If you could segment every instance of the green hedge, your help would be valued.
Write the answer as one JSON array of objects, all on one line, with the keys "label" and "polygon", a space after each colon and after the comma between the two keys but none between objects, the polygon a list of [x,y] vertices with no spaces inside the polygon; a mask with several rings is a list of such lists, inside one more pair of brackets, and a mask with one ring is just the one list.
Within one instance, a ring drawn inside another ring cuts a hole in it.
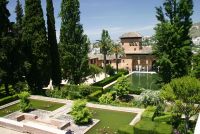
[{"label": "green hedge", "polygon": [[118,131],[119,134],[133,134],[133,126],[127,125],[129,126],[124,126],[119,128]]},{"label": "green hedge", "polygon": [[14,96],[10,96],[0,99],[0,106],[11,102],[17,100],[18,98],[19,100],[18,95],[12,95]]},{"label": "green hedge", "polygon": [[137,134],[171,134],[172,132],[172,126],[168,124],[164,123],[157,122],[153,122],[149,120],[144,119],[142,120],[134,126],[134,133]]},{"label": "green hedge", "polygon": [[154,121],[159,122],[170,122],[172,118],[172,114],[170,113],[165,113],[165,115],[155,117],[154,120]]},{"label": "green hedge", "polygon": [[89,95],[87,98],[89,101],[98,101],[99,97],[102,95],[102,90],[97,90],[97,91]]},{"label": "green hedge", "polygon": [[106,78],[100,81],[93,84],[93,86],[98,86],[103,87],[112,82],[116,80],[123,75],[125,75],[129,73],[126,71],[122,71],[120,72],[119,73],[112,76]]}]

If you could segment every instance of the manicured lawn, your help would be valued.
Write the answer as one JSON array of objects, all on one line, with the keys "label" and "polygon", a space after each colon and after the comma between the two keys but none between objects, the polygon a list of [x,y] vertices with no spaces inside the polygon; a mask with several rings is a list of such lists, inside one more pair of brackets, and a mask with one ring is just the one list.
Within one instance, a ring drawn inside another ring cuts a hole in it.
[{"label": "manicured lawn", "polygon": [[[86,133],[87,134],[98,134],[99,130],[102,130],[104,128],[108,128],[106,129],[112,131],[112,133],[117,132],[118,129],[123,127],[130,128],[129,125],[129,124],[133,119],[135,116],[135,114],[126,112],[122,112],[107,110],[100,109],[96,109],[90,108],[93,113],[93,117],[94,119],[98,119],[101,121],[97,124]],[[131,129],[132,131],[134,130],[132,129]]]},{"label": "manicured lawn", "polygon": [[[32,100],[34,99],[30,100],[32,105],[32,108],[35,109],[40,109],[49,111],[53,111],[59,108],[64,105],[64,104],[52,102],[43,101],[39,100]],[[7,115],[16,111],[20,110],[19,105],[20,104],[17,104],[10,106],[6,108],[0,110],[0,117]]]}]

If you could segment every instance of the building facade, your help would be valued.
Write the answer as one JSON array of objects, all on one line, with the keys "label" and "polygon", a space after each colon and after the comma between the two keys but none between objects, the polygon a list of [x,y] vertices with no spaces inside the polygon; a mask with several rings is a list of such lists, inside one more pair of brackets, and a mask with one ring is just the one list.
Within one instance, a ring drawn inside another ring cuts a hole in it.
[{"label": "building facade", "polygon": [[[131,33],[126,33],[121,36],[120,39],[121,44],[124,50],[124,56],[120,56],[118,61],[118,65],[119,69],[125,69],[130,71],[152,71],[156,60],[154,55],[152,53],[152,47],[147,45],[148,46],[143,46],[142,43],[142,37],[139,33],[133,32],[129,32]],[[95,64],[99,66],[103,67],[103,55],[101,54],[89,54],[90,62],[90,64]],[[107,58],[107,62],[105,63],[109,64],[114,68],[116,68],[116,60],[114,55],[108,55]]]}]

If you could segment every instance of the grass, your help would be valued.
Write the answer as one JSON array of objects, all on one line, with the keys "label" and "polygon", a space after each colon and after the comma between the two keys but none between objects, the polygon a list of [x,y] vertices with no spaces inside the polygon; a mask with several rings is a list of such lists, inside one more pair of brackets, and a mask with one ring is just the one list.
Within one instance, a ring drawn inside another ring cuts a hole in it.
[{"label": "grass", "polygon": [[[35,100],[31,99],[30,101],[32,105],[32,108],[35,109],[40,109],[49,111],[53,111],[59,108],[64,105],[64,104],[52,102],[47,101]],[[19,105],[20,104],[16,104],[11,106],[10,106],[6,108],[0,110],[0,117],[2,117],[9,114],[14,112],[20,110]]]},{"label": "grass", "polygon": [[105,130],[109,131],[108,134],[117,132],[118,129],[122,127],[129,127],[129,123],[132,121],[135,116],[135,114],[126,112],[121,112],[108,110],[98,109],[90,108],[93,113],[93,118],[95,119],[99,119],[100,121],[100,122],[90,129],[86,134],[96,134],[100,133],[99,131],[104,129]]}]

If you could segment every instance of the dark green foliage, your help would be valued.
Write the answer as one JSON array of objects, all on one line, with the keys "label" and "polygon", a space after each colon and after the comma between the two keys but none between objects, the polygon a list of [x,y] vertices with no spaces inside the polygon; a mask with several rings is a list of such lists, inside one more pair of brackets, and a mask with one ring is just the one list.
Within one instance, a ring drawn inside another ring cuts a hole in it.
[{"label": "dark green foliage", "polygon": [[155,40],[156,38],[156,43],[154,47],[154,53],[158,59],[157,62],[157,66],[159,66],[159,73],[161,77],[163,82],[166,83],[170,82],[173,78],[181,77],[188,74],[191,66],[191,59],[192,53],[191,48],[192,42],[190,37],[189,34],[190,29],[192,25],[192,21],[191,17],[193,13],[193,4],[192,0],[166,0],[163,5],[163,7],[156,8],[157,12],[156,16],[159,22],[160,22],[155,29],[156,31]]},{"label": "dark green foliage", "polygon": [[5,104],[9,103],[18,99],[18,95],[12,95],[14,96],[10,96],[0,99],[0,106]]},{"label": "dark green foliage", "polygon": [[115,69],[110,65],[106,65],[106,73],[111,76],[113,76],[115,73]]},{"label": "dark green foliage", "polygon": [[92,115],[88,108],[87,109],[86,104],[87,102],[83,100],[79,100],[75,101],[73,106],[72,109],[71,114],[76,124],[82,125],[86,124],[91,123],[92,119]]},{"label": "dark green foliage", "polygon": [[39,93],[43,86],[49,83],[50,77],[50,65],[49,46],[47,42],[46,30],[45,26],[45,22],[43,17],[43,13],[41,5],[41,0],[25,0],[25,15],[23,23],[24,24],[23,31],[23,41],[25,44],[26,56],[28,61],[26,64],[27,69],[26,72],[26,78],[29,85],[30,86],[33,93]]},{"label": "dark green foliage", "polygon": [[193,65],[192,63],[193,66],[193,68],[191,74],[191,75],[199,79],[200,79],[200,52],[198,52],[198,54],[193,55],[192,61]]},{"label": "dark green foliage", "polygon": [[87,37],[84,33],[82,25],[80,23],[80,13],[79,9],[80,5],[79,0],[62,0],[60,16],[61,18],[60,42],[60,50],[61,60],[62,74],[63,78],[64,78],[68,79],[70,83],[74,84],[78,84],[84,81],[85,78],[88,74],[89,67],[88,63],[88,56],[89,46],[90,42],[89,42]]},{"label": "dark green foliage", "polygon": [[18,96],[20,100],[19,107],[20,105],[20,110],[23,112],[28,112],[29,111],[31,106],[30,101],[28,97],[30,97],[30,94],[27,92],[21,92]]},{"label": "dark green foliage", "polygon": [[93,84],[93,86],[98,86],[103,87],[112,82],[116,80],[118,79],[116,78],[122,77],[120,76],[125,75],[129,73],[126,71],[120,72],[119,70],[119,73],[112,76],[106,78],[100,81]]},{"label": "dark green foliage", "polygon": [[48,0],[46,1],[47,5],[47,9],[46,7],[47,15],[48,38],[48,43],[50,46],[51,63],[51,77],[54,85],[59,86],[61,81],[61,76],[60,59],[58,49],[57,41],[56,37],[55,22],[54,13],[54,9],[52,0]]}]

